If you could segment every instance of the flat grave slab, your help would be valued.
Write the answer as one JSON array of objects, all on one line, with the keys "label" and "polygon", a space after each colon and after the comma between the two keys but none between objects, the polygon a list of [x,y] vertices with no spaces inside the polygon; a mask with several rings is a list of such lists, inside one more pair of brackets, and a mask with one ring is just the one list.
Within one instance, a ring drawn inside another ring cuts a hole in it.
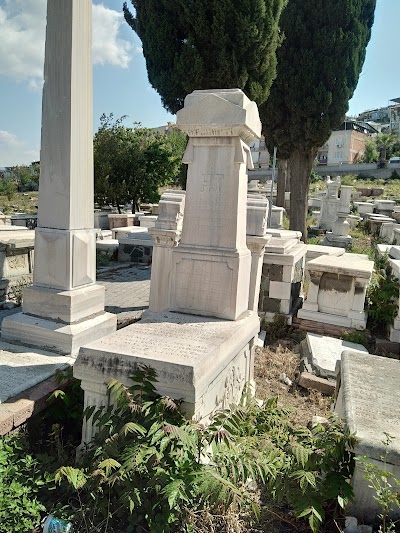
[{"label": "flat grave slab", "polygon": [[[105,383],[112,378],[118,379],[127,384],[131,384],[129,377],[139,364],[148,364],[158,372],[157,388],[161,394],[176,394],[186,402],[194,403],[224,370],[229,361],[236,356],[238,345],[245,346],[259,334],[259,321],[257,313],[248,311],[238,321],[231,321],[172,312],[146,313],[141,321],[121,329],[115,333],[82,347],[74,367],[74,375],[82,380]],[[234,372],[236,380],[241,381],[246,374],[245,369],[240,366],[251,362],[243,360]]]},{"label": "flat grave slab", "polygon": [[341,355],[344,350],[363,352],[368,355],[369,351],[361,344],[349,342],[344,340],[312,333],[307,333],[305,341],[306,346],[303,345],[306,349],[310,364],[319,376],[336,379],[337,371],[337,364],[341,359]]},{"label": "flat grave slab", "polygon": [[[341,382],[335,408],[335,412],[343,418],[350,431],[355,434],[358,440],[354,451],[357,456],[365,456],[379,468],[391,473],[396,477],[400,478],[400,361],[383,357],[361,353],[344,351],[342,355],[341,372]],[[381,507],[375,499],[376,493],[369,487],[369,483],[364,477],[364,472],[361,464],[357,461],[352,480],[355,498],[350,507],[348,513],[368,523],[373,522],[381,511]],[[386,453],[384,442],[385,434],[389,434],[393,438],[388,448],[385,463],[382,459]],[[396,509],[391,518],[396,519],[400,518],[400,510]]]},{"label": "flat grave slab", "polygon": [[73,364],[76,359],[66,356],[58,355],[47,351],[15,345],[0,341],[0,404],[26,390],[54,375],[56,369],[64,369]]}]

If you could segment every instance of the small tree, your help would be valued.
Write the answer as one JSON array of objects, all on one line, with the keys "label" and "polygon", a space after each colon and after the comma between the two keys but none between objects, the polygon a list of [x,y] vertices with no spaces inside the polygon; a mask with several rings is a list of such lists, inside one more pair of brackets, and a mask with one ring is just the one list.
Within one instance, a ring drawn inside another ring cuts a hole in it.
[{"label": "small tree", "polygon": [[228,88],[240,88],[253,100],[261,104],[268,96],[270,87],[276,73],[276,48],[280,42],[279,19],[287,0],[131,0],[136,14],[130,12],[125,1],[124,6],[125,19],[142,41],[149,81],[160,95],[165,108],[174,113],[183,107],[183,102],[186,95],[197,89]]},{"label": "small tree", "polygon": [[379,152],[377,148],[376,143],[374,139],[367,139],[365,142],[365,150],[363,160],[363,162],[368,163],[374,163],[378,161],[379,159]]},{"label": "small tree", "polygon": [[156,202],[159,198],[159,187],[173,183],[180,171],[182,157],[186,142],[185,136],[179,132],[175,132],[170,136],[136,125],[133,129],[123,126],[124,116],[114,121],[112,114],[108,116],[102,114],[100,127],[94,138],[95,193],[97,202],[101,204],[112,203],[120,209],[121,204],[131,201],[133,213],[141,201]]},{"label": "small tree", "polygon": [[379,167],[385,167],[388,157],[388,153],[392,150],[395,145],[397,140],[395,135],[392,133],[379,133],[375,138],[376,147],[379,152]]},{"label": "small tree", "polygon": [[276,145],[278,149],[278,157],[290,156],[290,172],[291,208],[290,229],[300,230],[306,239],[307,229],[306,222],[309,179],[318,148],[327,141],[333,128],[340,126],[348,107],[348,102],[357,86],[358,78],[362,68],[374,18],[376,0],[306,0],[290,0],[281,18],[281,27],[285,34],[285,40],[277,52],[278,66],[276,79],[272,87],[268,101],[261,108],[260,112],[269,150]]}]

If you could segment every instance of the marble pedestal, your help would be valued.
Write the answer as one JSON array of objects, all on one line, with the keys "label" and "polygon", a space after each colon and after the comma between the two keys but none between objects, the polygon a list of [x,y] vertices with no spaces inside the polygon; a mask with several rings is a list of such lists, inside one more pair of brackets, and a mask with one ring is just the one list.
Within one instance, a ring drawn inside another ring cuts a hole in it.
[{"label": "marble pedestal", "polygon": [[272,322],[276,314],[284,314],[289,324],[291,323],[293,315],[301,303],[302,284],[303,278],[305,258],[307,251],[307,245],[299,241],[299,237],[290,236],[293,232],[288,232],[288,237],[273,237],[267,244],[265,250],[261,280],[260,296],[258,309],[260,317],[268,322]]},{"label": "marble pedestal", "polygon": [[[108,406],[110,401],[106,385],[109,380],[116,379],[128,386],[132,384],[129,377],[139,365],[149,365],[158,372],[157,390],[160,394],[183,400],[183,410],[189,419],[206,420],[216,409],[228,408],[230,404],[239,402],[245,383],[253,381],[254,343],[259,331],[259,320],[256,313],[248,311],[236,321],[228,321],[216,318],[208,318],[178,313],[166,312],[155,313],[147,312],[141,321],[118,331],[107,337],[82,347],[74,367],[74,376],[82,381],[81,385],[85,392],[85,405]],[[93,428],[90,421],[84,424],[82,443],[90,442]]]},{"label": "marble pedestal", "polygon": [[366,328],[366,314],[364,310],[366,291],[373,269],[373,262],[368,260],[367,256],[363,257],[355,254],[345,254],[340,257],[328,256],[322,256],[308,262],[306,267],[310,277],[310,282],[307,297],[302,308],[298,312],[298,317],[307,320],[362,330]]},{"label": "marble pedestal", "polygon": [[81,345],[113,332],[116,328],[116,316],[104,311],[105,289],[95,283],[95,229],[77,230],[58,230],[46,228],[37,228],[35,235],[35,249],[37,259],[33,275],[34,285],[23,292],[23,312],[5,318],[2,323],[1,338],[6,341],[36,347],[41,347],[57,353],[76,355]]},{"label": "marble pedestal", "polygon": [[109,228],[110,229],[117,228],[115,227],[133,226],[135,221],[136,215],[131,213],[124,213],[120,214],[108,214]]}]

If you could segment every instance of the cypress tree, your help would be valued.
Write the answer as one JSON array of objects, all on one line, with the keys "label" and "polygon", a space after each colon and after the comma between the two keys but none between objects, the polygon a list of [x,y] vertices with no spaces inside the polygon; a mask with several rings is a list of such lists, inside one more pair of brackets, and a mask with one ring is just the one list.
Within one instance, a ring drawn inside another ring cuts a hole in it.
[{"label": "cypress tree", "polygon": [[261,107],[260,112],[267,144],[270,149],[275,145],[283,158],[289,158],[291,201],[290,229],[301,230],[305,239],[309,179],[318,148],[328,140],[333,129],[340,126],[348,109],[348,103],[354,92],[362,68],[374,18],[376,0],[290,0],[281,18],[281,24],[284,40],[277,53],[278,64],[277,75],[272,87],[268,101]]},{"label": "cypress tree", "polygon": [[281,40],[279,29],[279,19],[287,0],[131,0],[135,13],[129,10],[126,1],[123,8],[126,21],[141,39],[150,83],[160,95],[165,108],[175,114],[183,105],[183,101],[186,95],[197,89],[228,88],[240,88],[253,100],[259,104],[266,100],[273,80],[276,74],[276,49]]}]

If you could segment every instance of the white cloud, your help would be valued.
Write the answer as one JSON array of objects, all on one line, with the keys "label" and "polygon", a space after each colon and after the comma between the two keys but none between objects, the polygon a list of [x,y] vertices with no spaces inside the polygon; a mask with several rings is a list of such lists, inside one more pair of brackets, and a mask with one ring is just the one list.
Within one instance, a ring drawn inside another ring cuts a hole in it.
[{"label": "white cloud", "polygon": [[127,67],[131,59],[131,54],[133,47],[131,43],[125,40],[121,39],[118,35],[121,24],[125,24],[123,14],[105,7],[102,4],[98,5],[93,5],[93,60],[95,64],[110,64],[125,68]]},{"label": "white cloud", "polygon": [[[30,89],[35,90],[40,89],[42,85],[46,15],[46,0],[3,0],[0,6],[0,74],[15,80],[27,82]],[[121,26],[124,22],[122,14],[101,4],[93,4],[93,57],[94,63],[104,65],[109,64],[123,68],[127,67],[135,50],[130,42],[121,38],[119,34]]]},{"label": "white cloud", "polygon": [[14,134],[4,130],[0,130],[0,167],[17,165],[30,164],[31,162],[39,159],[39,149],[32,149],[27,142],[19,138]]}]

